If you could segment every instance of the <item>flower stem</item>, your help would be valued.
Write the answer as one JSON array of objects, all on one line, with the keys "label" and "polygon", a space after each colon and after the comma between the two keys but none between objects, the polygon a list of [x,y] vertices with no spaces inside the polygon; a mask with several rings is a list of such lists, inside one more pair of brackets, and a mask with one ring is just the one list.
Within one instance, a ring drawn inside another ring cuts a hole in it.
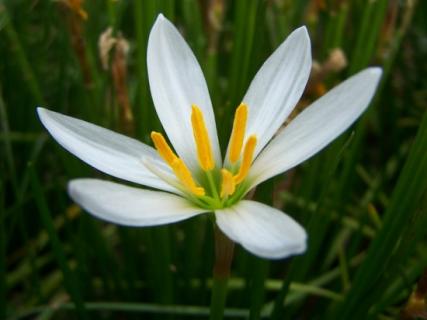
[{"label": "flower stem", "polygon": [[213,270],[213,282],[210,311],[210,320],[216,320],[223,319],[225,305],[227,292],[227,282],[230,275],[230,269],[233,256],[234,246],[234,242],[229,239],[216,225],[215,227],[215,264]]}]

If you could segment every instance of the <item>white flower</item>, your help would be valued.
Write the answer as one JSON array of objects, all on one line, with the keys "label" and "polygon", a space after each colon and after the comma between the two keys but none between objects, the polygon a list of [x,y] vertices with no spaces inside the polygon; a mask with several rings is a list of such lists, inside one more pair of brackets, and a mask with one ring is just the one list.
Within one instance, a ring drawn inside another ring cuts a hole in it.
[{"label": "white flower", "polygon": [[266,61],[256,75],[236,112],[233,129],[226,156],[222,161],[213,110],[205,79],[193,53],[175,27],[160,14],[150,33],[147,58],[150,87],[156,110],[165,131],[175,151],[171,149],[161,133],[152,132],[152,138],[156,149],[135,140],[83,121],[41,108],[37,110],[41,121],[55,139],[66,149],[93,167],[115,177],[163,191],[146,190],[95,179],[78,179],[70,182],[68,188],[70,196],[87,211],[104,220],[127,226],[150,226],[175,222],[206,212],[214,212],[218,226],[227,236],[254,254],[266,258],[281,258],[304,252],[306,248],[306,234],[303,228],[290,217],[277,209],[254,201],[242,200],[248,191],[260,183],[299,164],[318,152],[350,126],[367,107],[374,93],[381,75],[381,68],[367,68],[333,89],[302,112],[274,137],[273,136],[285,121],[300,98],[308,79],[311,68],[311,56],[310,41],[305,26],[295,30]]}]

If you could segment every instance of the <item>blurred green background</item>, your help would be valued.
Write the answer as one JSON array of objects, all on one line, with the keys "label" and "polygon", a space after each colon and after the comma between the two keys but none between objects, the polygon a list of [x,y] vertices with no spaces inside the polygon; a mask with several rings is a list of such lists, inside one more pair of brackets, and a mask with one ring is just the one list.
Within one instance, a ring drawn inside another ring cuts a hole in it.
[{"label": "blurred green background", "polygon": [[[347,77],[370,65],[383,66],[384,74],[376,96],[367,112],[350,130],[322,152],[297,168],[260,186],[253,197],[288,212],[306,228],[309,235],[309,248],[304,255],[279,261],[269,261],[257,258],[236,246],[225,314],[228,319],[427,319],[427,109],[427,2],[410,0],[266,0],[262,1],[188,0],[103,0],[0,0],[0,319],[203,319],[208,317],[214,252],[212,224],[203,216],[173,225],[149,228],[124,228],[96,220],[72,203],[66,193],[66,182],[75,177],[98,177],[110,179],[69,154],[49,137],[36,116],[35,106],[42,106],[110,128],[149,143],[149,132],[161,129],[153,107],[147,80],[146,51],[148,33],[158,13],[164,13],[182,33],[197,56],[207,79],[219,126],[220,141],[227,141],[234,110],[261,64],[294,28],[306,24],[312,41],[313,72],[298,111]],[[109,37],[114,37],[116,43],[108,49]]]}]

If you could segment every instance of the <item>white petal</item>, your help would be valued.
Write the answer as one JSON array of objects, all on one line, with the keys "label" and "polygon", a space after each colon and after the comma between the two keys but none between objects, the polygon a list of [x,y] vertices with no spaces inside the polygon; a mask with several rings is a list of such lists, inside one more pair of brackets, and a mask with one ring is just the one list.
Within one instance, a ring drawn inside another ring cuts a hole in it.
[{"label": "white petal", "polygon": [[191,123],[191,107],[194,103],[202,110],[217,163],[221,166],[221,158],[213,110],[207,86],[201,69],[193,53],[178,31],[161,13],[152,28],[149,38],[147,56],[147,63],[150,88],[156,110],[165,131],[179,156],[183,159],[192,171],[198,168],[196,147],[194,141]]},{"label": "white petal", "polygon": [[283,130],[276,136],[255,161],[251,169],[250,178],[252,187],[261,182],[271,177],[281,173],[299,164],[318,152],[332,141],[351,125],[367,107],[374,94],[382,73],[381,68],[369,68],[353,76],[316,101],[299,115]]},{"label": "white petal", "polygon": [[309,77],[312,62],[310,41],[306,27],[301,27],[293,32],[275,51],[266,61],[256,75],[251,84],[243,100],[248,106],[248,121],[245,139],[254,133],[258,139],[254,156],[255,158],[284,122],[300,98],[303,92]]},{"label": "white petal", "polygon": [[84,121],[42,108],[37,109],[40,120],[57,142],[70,152],[95,168],[112,176],[151,187],[173,192],[178,192],[175,188],[162,181],[143,165],[141,158],[146,157],[152,158],[155,163],[162,169],[167,171],[168,169],[154,149],[136,140],[95,125]]},{"label": "white petal", "polygon": [[232,207],[216,211],[216,222],[222,231],[231,239],[240,244],[246,249],[252,253],[263,258],[278,259],[301,253],[306,250],[306,240],[307,236],[305,230],[289,216],[277,209],[258,202],[244,200]]},{"label": "white petal", "polygon": [[68,185],[68,191],[71,198],[77,203],[90,213],[99,218],[117,224],[129,226],[153,226],[171,223],[190,218],[205,211],[193,205],[184,198],[165,192],[147,190],[125,186],[111,182],[93,179],[77,179],[71,181]]}]

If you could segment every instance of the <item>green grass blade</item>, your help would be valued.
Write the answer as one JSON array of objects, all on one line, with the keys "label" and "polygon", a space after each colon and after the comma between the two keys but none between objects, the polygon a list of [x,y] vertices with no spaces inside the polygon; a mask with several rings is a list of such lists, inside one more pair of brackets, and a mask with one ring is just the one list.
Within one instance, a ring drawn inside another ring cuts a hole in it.
[{"label": "green grass blade", "polygon": [[0,318],[6,318],[7,307],[6,296],[6,245],[5,214],[5,206],[4,199],[5,201],[4,186],[4,182],[3,178],[0,178]]},{"label": "green grass blade", "polygon": [[[426,150],[427,142],[427,113],[425,113],[416,138],[392,196],[391,202],[384,217],[382,228],[369,248],[368,255],[355,277],[352,287],[344,302],[335,316],[335,318],[346,319],[360,319],[364,317],[368,311],[369,306],[369,302],[364,301],[364,296],[375,286],[376,282],[383,271],[387,269],[390,256],[390,253],[399,241],[401,232],[406,225],[405,221],[409,219],[417,212],[417,208],[421,205],[420,201],[427,187],[427,154]],[[376,269],[376,273],[371,271]]]},{"label": "green grass blade", "polygon": [[22,75],[24,80],[27,84],[29,90],[35,103],[40,104],[44,104],[43,101],[44,101],[42,92],[40,88],[39,83],[36,77],[32,67],[28,59],[25,48],[23,46],[19,36],[15,29],[9,16],[8,11],[5,5],[0,4],[0,19],[4,20],[3,29],[10,44],[11,55],[17,62],[21,70]]},{"label": "green grass blade", "polygon": [[[164,305],[141,303],[113,302],[88,302],[86,305],[88,310],[92,311],[96,314],[101,311],[136,313],[145,314],[174,315],[180,315],[188,317],[193,317],[204,318],[209,315],[209,308],[198,306]],[[68,303],[64,303],[56,306],[41,306],[22,311],[16,316],[9,317],[8,320],[16,320],[49,310],[58,312],[60,311],[75,310],[75,305]],[[231,318],[245,319],[248,315],[248,310],[237,308],[230,308],[225,310],[225,316]]]},{"label": "green grass blade", "polygon": [[75,276],[70,269],[67,260],[66,256],[63,250],[63,246],[60,241],[53,224],[52,217],[45,198],[40,182],[33,167],[29,164],[31,172],[31,184],[34,195],[41,220],[48,234],[56,260],[62,270],[65,286],[70,295],[70,296],[74,303],[76,308],[76,313],[80,319],[89,319],[85,310],[84,304],[84,300],[78,287],[78,282]]}]

